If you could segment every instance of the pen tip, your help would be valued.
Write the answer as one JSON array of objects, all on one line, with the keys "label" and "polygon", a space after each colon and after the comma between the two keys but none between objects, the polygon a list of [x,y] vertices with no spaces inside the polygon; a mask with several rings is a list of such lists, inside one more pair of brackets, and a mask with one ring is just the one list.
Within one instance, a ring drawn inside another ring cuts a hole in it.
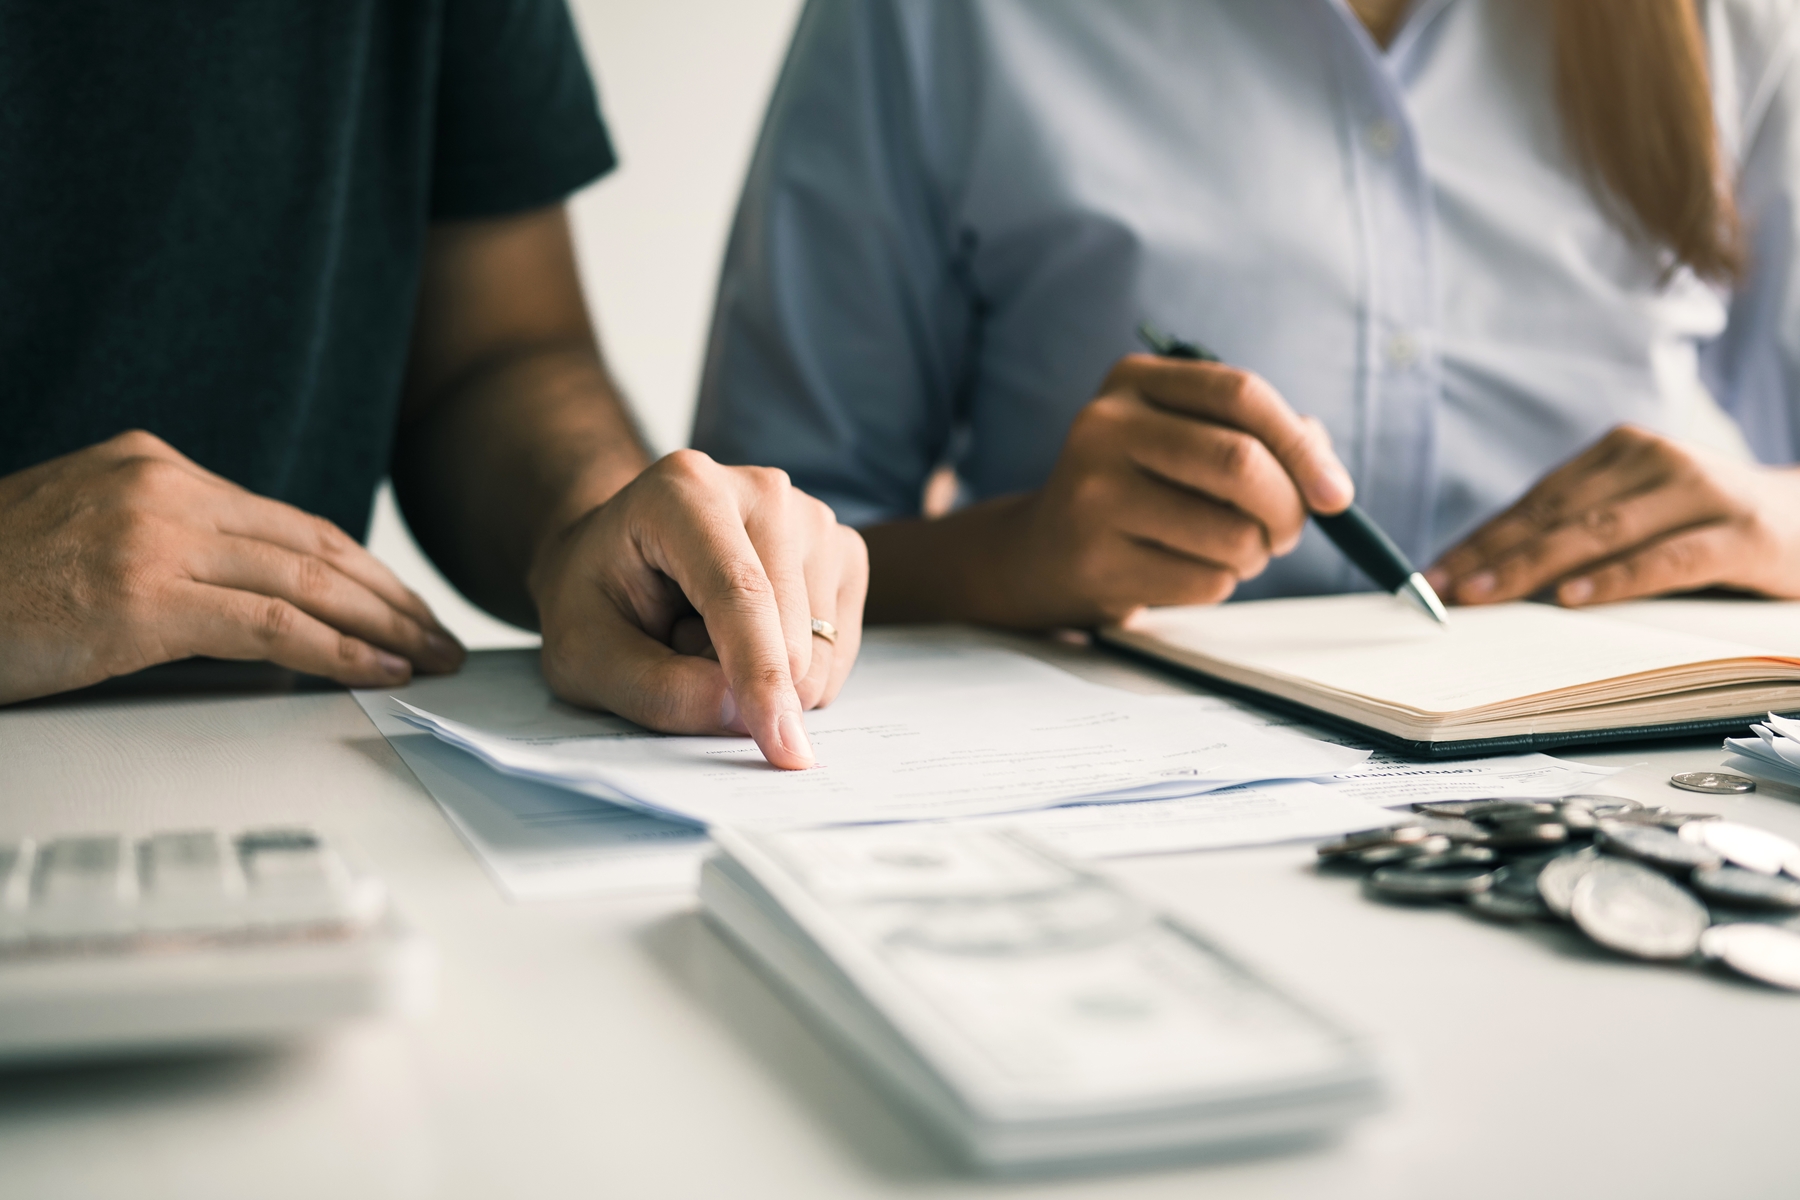
[{"label": "pen tip", "polygon": [[1441,626],[1449,626],[1447,611],[1433,588],[1421,573],[1413,572],[1399,590],[1403,593]]}]

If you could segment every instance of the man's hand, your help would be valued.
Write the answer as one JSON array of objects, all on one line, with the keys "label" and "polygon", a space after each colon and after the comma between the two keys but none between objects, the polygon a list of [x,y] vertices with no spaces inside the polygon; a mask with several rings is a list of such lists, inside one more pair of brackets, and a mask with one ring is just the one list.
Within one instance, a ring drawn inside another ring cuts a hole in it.
[{"label": "man's hand", "polygon": [[[1036,492],[979,505],[938,521],[898,523],[869,532],[876,555],[873,607],[883,619],[951,618],[1039,628],[1121,619],[1140,606],[1218,602],[1298,543],[1309,512],[1336,513],[1352,502],[1353,486],[1320,424],[1297,415],[1271,386],[1253,374],[1218,364],[1133,355],[1116,363],[1097,397],[1078,414],[1048,482]],[[947,600],[930,589],[962,593]]]},{"label": "man's hand", "polygon": [[423,603],[362,547],[329,522],[243,489],[206,471],[149,433],[134,432],[0,479],[0,704],[51,694],[192,655],[268,661],[358,687],[405,683],[412,671],[454,671],[465,654]]},{"label": "man's hand", "polygon": [[[702,453],[689,450],[672,453],[540,547],[528,577],[544,633],[543,670],[553,691],[573,704],[605,708],[655,729],[692,734],[750,733],[772,765],[797,770],[815,762],[799,713],[831,702],[851,669],[859,644],[868,563],[861,537],[836,521],[829,507],[799,491],[776,469],[723,467]],[[835,645],[811,631],[814,617],[837,628]]]},{"label": "man's hand", "polygon": [[1794,471],[1761,467],[1722,458],[1631,426],[1620,426],[1539,482],[1521,500],[1452,549],[1426,574],[1441,595],[1458,603],[1473,604],[1519,599],[1552,589],[1558,603],[1576,606],[1720,585],[1776,596],[1800,597],[1800,478]]}]

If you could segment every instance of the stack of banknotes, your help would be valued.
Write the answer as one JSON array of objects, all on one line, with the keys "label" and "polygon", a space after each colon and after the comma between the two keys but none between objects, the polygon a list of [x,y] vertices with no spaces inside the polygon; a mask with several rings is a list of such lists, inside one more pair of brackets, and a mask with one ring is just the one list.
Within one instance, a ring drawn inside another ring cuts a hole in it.
[{"label": "stack of banknotes", "polygon": [[1203,935],[1009,829],[891,824],[779,832],[714,831],[719,851],[702,870],[701,897],[705,913],[904,1109],[964,1161],[996,1172],[1135,1163],[1320,1139],[1378,1106],[1381,1087],[1364,1044],[1216,949]]}]

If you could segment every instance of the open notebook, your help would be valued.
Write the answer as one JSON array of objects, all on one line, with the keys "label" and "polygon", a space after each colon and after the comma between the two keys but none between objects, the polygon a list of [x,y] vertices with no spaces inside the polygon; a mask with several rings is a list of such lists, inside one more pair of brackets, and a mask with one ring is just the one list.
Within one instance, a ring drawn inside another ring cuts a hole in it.
[{"label": "open notebook", "polygon": [[1578,611],[1531,603],[1452,609],[1450,627],[1439,627],[1390,595],[1362,594],[1148,610],[1099,634],[1105,643],[1203,675],[1211,681],[1353,725],[1385,745],[1414,756],[1449,757],[1661,736],[1741,730],[1764,713],[1800,711],[1800,604],[1731,600],[1651,601]]}]

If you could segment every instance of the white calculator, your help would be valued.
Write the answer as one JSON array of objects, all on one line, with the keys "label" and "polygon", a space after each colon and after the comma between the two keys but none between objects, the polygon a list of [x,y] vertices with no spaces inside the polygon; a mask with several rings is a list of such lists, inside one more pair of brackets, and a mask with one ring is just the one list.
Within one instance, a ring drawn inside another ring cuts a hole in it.
[{"label": "white calculator", "polygon": [[427,946],[394,913],[381,883],[309,829],[282,827],[238,831],[176,830],[139,837],[99,834],[0,843],[0,1063],[36,1062],[279,1041],[352,1017],[419,1010],[430,998],[431,964]]}]

